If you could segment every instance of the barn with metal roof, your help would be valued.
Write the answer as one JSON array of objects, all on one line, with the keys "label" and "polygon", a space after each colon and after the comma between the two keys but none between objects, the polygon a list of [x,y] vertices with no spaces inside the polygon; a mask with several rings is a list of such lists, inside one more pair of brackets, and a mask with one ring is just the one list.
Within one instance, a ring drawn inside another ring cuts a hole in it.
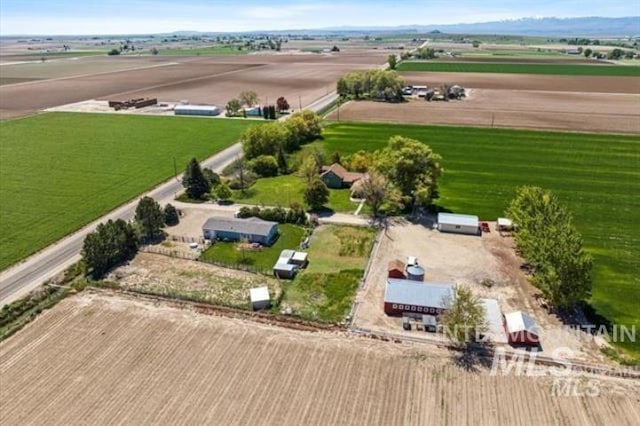
[{"label": "barn with metal roof", "polygon": [[455,297],[455,288],[453,284],[446,283],[420,282],[398,279],[388,279],[386,285],[384,300],[384,310],[387,315],[401,315],[404,313],[420,313],[436,315],[440,314],[446,310]]}]

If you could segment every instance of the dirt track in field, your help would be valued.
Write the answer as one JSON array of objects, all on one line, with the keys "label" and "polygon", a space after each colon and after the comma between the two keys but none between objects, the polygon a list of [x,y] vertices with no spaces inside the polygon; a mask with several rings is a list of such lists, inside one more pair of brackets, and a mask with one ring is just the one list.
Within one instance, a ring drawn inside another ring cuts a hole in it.
[{"label": "dirt track in field", "polygon": [[617,93],[640,94],[640,78],[627,76],[623,77],[599,76],[575,76],[553,75],[473,73],[414,72],[401,72],[400,74],[405,80],[407,84],[417,85],[440,86],[444,84],[457,84],[465,87],[483,89],[529,90],[544,91],[583,92],[596,93]]},{"label": "dirt track in field", "polygon": [[[640,422],[640,399],[636,382],[599,379],[597,396],[553,396],[549,377],[490,376],[484,366],[471,373],[452,363],[447,352],[424,346],[407,346],[320,332],[314,333],[287,330],[240,320],[206,316],[172,308],[103,295],[83,294],[64,301],[0,345],[1,409],[3,424],[117,424],[383,424],[475,424],[479,425],[604,424],[631,425]],[[578,380],[585,384],[589,377]]]},{"label": "dirt track in field", "polygon": [[154,65],[167,64],[151,68],[102,73],[0,86],[0,118],[4,119],[31,114],[43,109],[90,99],[126,98],[144,96],[155,97],[162,101],[173,101],[188,100],[193,103],[205,103],[223,106],[243,90],[256,90],[264,102],[267,97],[272,104],[278,96],[285,96],[296,110],[300,102],[305,105],[334,89],[337,78],[343,74],[353,70],[366,69],[385,63],[385,58],[379,55],[356,54],[348,55],[301,54],[297,55],[282,54],[278,55],[253,55],[222,57],[176,57],[154,58]]},{"label": "dirt track in field", "polygon": [[[640,95],[564,92],[473,89],[468,98],[460,101],[440,102],[427,102],[423,100],[414,100],[401,104],[362,101],[349,103],[341,107],[339,114],[340,120],[349,121],[392,122],[421,124],[463,125],[487,127],[521,128],[572,131],[640,134]],[[337,120],[337,113],[333,112],[329,118],[333,120]]]}]

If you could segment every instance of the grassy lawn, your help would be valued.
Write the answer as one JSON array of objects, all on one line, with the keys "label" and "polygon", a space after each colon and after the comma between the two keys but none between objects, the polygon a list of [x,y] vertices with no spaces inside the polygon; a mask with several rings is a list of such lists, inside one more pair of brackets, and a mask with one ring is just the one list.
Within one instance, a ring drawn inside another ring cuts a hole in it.
[{"label": "grassy lawn", "polygon": [[258,251],[245,250],[243,251],[239,249],[239,244],[230,242],[217,242],[204,252],[202,256],[205,260],[209,259],[215,262],[232,266],[240,264],[250,265],[256,269],[261,270],[269,274],[279,256],[281,251],[285,249],[299,249],[303,237],[305,233],[304,229],[298,226],[289,224],[282,224],[279,226],[281,234],[275,243],[270,247],[265,247]]},{"label": "grassy lawn", "polygon": [[327,322],[340,322],[348,312],[352,303],[365,267],[373,242],[375,231],[369,228],[324,225],[317,228],[312,235],[310,247],[307,251],[309,255],[309,266],[292,281],[283,281],[283,298],[282,303],[292,307],[296,314],[304,318]]},{"label": "grassy lawn", "polygon": [[[294,174],[257,179],[256,183],[243,194],[239,191],[233,191],[233,200],[239,203],[269,206],[276,206],[289,207],[293,201],[304,205],[303,196],[305,185],[303,179]],[[330,197],[326,207],[337,212],[352,212],[356,210],[357,204],[350,201],[350,189],[343,189],[339,190],[330,190]]]},{"label": "grassy lawn", "polygon": [[[577,227],[583,235],[587,249],[594,257],[594,282],[591,302],[597,312],[617,324],[640,327],[640,311],[637,306],[640,299],[640,221],[637,216],[640,209],[640,137],[596,134],[563,133],[460,127],[341,123],[326,127],[324,144],[326,152],[340,151],[343,155],[362,150],[374,150],[385,146],[390,136],[398,134],[418,139],[428,144],[443,157],[444,175],[440,182],[440,205],[460,213],[476,214],[485,219],[493,219],[502,214],[518,186],[528,184],[551,189],[572,211]],[[640,357],[640,343],[627,343],[620,345]]]},{"label": "grassy lawn", "polygon": [[159,55],[168,56],[198,56],[200,55],[205,56],[228,55],[240,55],[248,53],[248,50],[244,49],[240,51],[234,46],[223,45],[221,46],[215,46],[192,48],[179,48],[159,49]]},{"label": "grassy lawn", "polygon": [[419,62],[409,61],[398,64],[398,71],[450,72],[502,73],[531,74],[565,75],[584,76],[640,76],[640,66],[593,65],[563,64],[532,64],[498,63],[430,62]]},{"label": "grassy lawn", "polygon": [[163,117],[74,113],[48,113],[28,118],[0,123],[0,157],[3,163],[0,172],[0,269],[4,269],[13,263],[43,248],[172,176],[174,172],[174,157],[180,172],[192,156],[202,160],[234,143],[249,123],[237,120]]}]

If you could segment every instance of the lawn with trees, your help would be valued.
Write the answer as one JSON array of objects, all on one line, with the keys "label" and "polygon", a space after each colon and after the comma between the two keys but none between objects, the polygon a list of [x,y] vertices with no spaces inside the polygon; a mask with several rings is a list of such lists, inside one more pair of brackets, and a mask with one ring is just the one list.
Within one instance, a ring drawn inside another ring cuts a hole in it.
[{"label": "lawn with trees", "polygon": [[628,66],[595,64],[591,65],[565,64],[526,64],[508,63],[446,62],[404,61],[397,66],[397,71],[420,72],[460,72],[493,73],[535,74],[554,75],[595,76],[640,76],[640,66]]},{"label": "lawn with trees", "polygon": [[174,175],[174,158],[179,173],[192,157],[203,159],[233,144],[249,123],[237,120],[206,120],[195,118],[186,118],[76,113],[48,113],[32,117],[0,123],[0,156],[2,163],[0,170],[0,236],[0,269],[4,269],[13,263],[43,248]]},{"label": "lawn with trees", "polygon": [[[437,205],[458,213],[476,214],[483,219],[491,220],[503,215],[519,186],[534,185],[549,189],[566,205],[574,220],[575,227],[583,235],[585,251],[593,257],[593,287],[590,302],[597,312],[617,324],[640,327],[637,303],[640,297],[640,256],[640,222],[637,218],[640,202],[636,194],[640,193],[640,137],[599,134],[586,134],[461,127],[347,123],[339,123],[325,127],[323,145],[325,152],[340,152],[343,161],[352,161],[359,151],[370,152],[384,148],[392,136],[401,135],[422,141],[442,157],[443,174],[438,183]],[[640,343],[625,342],[620,345],[640,356]]]}]

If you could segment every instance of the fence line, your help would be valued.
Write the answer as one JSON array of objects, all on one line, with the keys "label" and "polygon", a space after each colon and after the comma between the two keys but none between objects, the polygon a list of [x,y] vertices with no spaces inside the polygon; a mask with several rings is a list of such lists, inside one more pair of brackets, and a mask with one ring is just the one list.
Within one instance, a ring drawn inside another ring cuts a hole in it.
[{"label": "fence line", "polygon": [[170,235],[169,238],[172,241],[186,243],[193,243],[204,244],[205,242],[203,237],[194,237],[188,236],[174,235]]},{"label": "fence line", "polygon": [[191,253],[180,250],[157,246],[144,246],[140,248],[141,252],[163,255],[168,257],[177,258],[188,260],[197,260],[198,255],[195,253]]}]

